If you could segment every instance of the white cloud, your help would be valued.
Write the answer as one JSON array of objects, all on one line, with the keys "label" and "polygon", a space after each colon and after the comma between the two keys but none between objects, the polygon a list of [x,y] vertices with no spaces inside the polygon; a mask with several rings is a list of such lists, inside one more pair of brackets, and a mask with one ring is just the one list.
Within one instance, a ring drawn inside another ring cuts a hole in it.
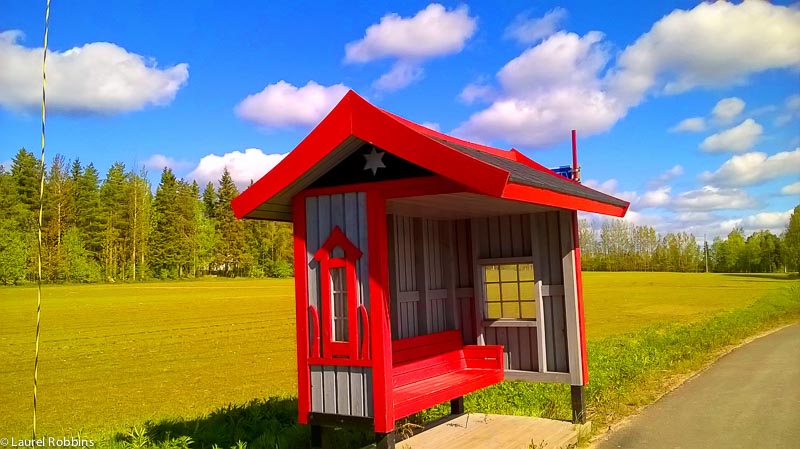
[{"label": "white cloud", "polygon": [[[584,136],[607,131],[651,91],[678,93],[700,86],[722,86],[745,80],[750,74],[772,69],[800,67],[800,53],[796,50],[800,37],[800,9],[753,1],[739,4],[720,2],[712,4],[702,3],[690,11],[676,10],[655,23],[651,29],[622,52],[611,69],[607,69],[609,58],[600,32],[592,31],[581,37],[573,33],[557,32],[508,63],[497,75],[500,86],[492,104],[485,109],[474,114],[454,131],[464,137],[484,141],[503,139],[514,145],[527,146],[549,145],[567,137],[571,128],[577,128]],[[683,125],[698,129],[701,122],[696,120]]]},{"label": "white cloud", "polygon": [[608,55],[600,43],[603,36],[600,32],[591,32],[582,37],[572,33],[560,32],[551,36],[535,47],[529,49],[508,63],[498,72],[497,77],[502,87],[502,95],[487,108],[474,114],[453,132],[465,137],[483,140],[502,138],[516,145],[548,145],[568,137],[570,129],[578,129],[584,135],[593,134],[607,130],[625,113],[624,109],[602,89],[598,75],[608,61]]},{"label": "white cloud", "polygon": [[793,210],[789,210],[784,212],[763,212],[741,218],[722,221],[719,225],[719,229],[722,233],[726,233],[738,226],[742,226],[747,234],[761,230],[769,230],[775,234],[779,234],[784,230],[790,219]]},{"label": "white cloud", "polygon": [[557,7],[547,12],[542,18],[532,18],[527,14],[522,14],[518,15],[505,31],[505,37],[516,41],[522,44],[532,44],[555,33],[559,28],[560,24],[566,19],[568,12],[563,8]]},{"label": "white cloud", "polygon": [[[610,70],[606,68],[609,58],[600,32],[592,31],[581,37],[573,33],[557,32],[508,63],[497,75],[500,88],[493,103],[485,109],[474,114],[454,131],[464,137],[485,141],[504,139],[514,145],[548,145],[568,137],[570,128],[578,128],[584,136],[607,131],[651,91],[677,93],[696,87],[722,86],[745,81],[748,75],[772,69],[800,68],[800,8],[771,5],[766,2],[749,1],[738,4],[724,2],[702,3],[690,11],[676,10],[655,23],[651,29],[621,53]],[[700,121],[688,125],[698,129]]]},{"label": "white cloud", "polygon": [[778,126],[782,126],[800,117],[800,94],[793,94],[785,100],[784,107],[780,115],[775,120],[775,124]]},{"label": "white cloud", "polygon": [[698,86],[724,86],[745,81],[750,74],[772,69],[800,67],[800,9],[757,1],[746,1],[738,4],[726,2],[702,3],[690,10],[675,10],[654,24],[652,28],[620,55],[617,68],[609,79],[614,93],[630,105],[638,104],[649,89],[656,88],[668,94],[683,92]]},{"label": "white cloud", "polygon": [[[94,42],[62,52],[48,50],[47,61],[47,96],[48,110],[53,112],[87,114],[110,114],[141,109],[151,105],[164,105],[173,101],[179,89],[186,84],[188,77],[188,65],[184,63],[165,68],[159,68],[154,60],[128,51],[112,43]],[[16,30],[0,32],[0,56],[4,69],[0,71],[0,105],[13,110],[26,110],[40,107],[42,74],[41,75],[42,48],[28,48],[19,44],[23,34]]]},{"label": "white cloud", "polygon": [[176,171],[184,168],[187,168],[192,165],[190,162],[175,159],[175,158],[159,154],[153,154],[143,162],[144,166],[149,169],[161,171],[166,167]]},{"label": "white cloud", "polygon": [[276,83],[268,85],[260,92],[248,96],[236,106],[235,111],[239,117],[266,127],[273,127],[312,126],[318,123],[341,99],[350,89],[341,83],[329,86],[323,86],[313,81],[309,81],[305,86],[299,88],[282,80]]},{"label": "white cloud", "polygon": [[459,95],[459,99],[465,103],[470,104],[478,100],[487,101],[491,101],[496,97],[497,93],[493,87],[482,83],[470,83],[463,89]]},{"label": "white cloud", "polygon": [[390,92],[398,90],[411,84],[411,83],[420,79],[424,76],[424,69],[415,63],[404,61],[397,61],[388,72],[384,74],[377,80],[372,85],[379,90]]},{"label": "white cloud", "polygon": [[612,178],[602,182],[591,179],[584,181],[583,184],[590,188],[624,200],[633,203],[639,198],[635,191],[618,191],[619,185],[617,180]]},{"label": "white cloud", "polygon": [[440,124],[436,122],[424,122],[420,125],[423,126],[433,130],[438,131],[440,130]]},{"label": "white cloud", "polygon": [[670,203],[671,199],[670,193],[671,189],[669,186],[664,186],[654,190],[647,191],[639,197],[636,204],[637,208],[664,207]]},{"label": "white cloud", "polygon": [[800,195],[800,182],[795,182],[781,188],[781,194],[791,196]]},{"label": "white cloud", "polygon": [[705,118],[701,117],[692,117],[684,119],[673,127],[668,130],[671,132],[700,132],[705,130],[707,126]]},{"label": "white cloud", "polygon": [[770,156],[762,152],[752,152],[734,156],[728,160],[713,173],[706,171],[699,176],[702,181],[718,186],[731,187],[747,186],[761,183],[787,175],[800,175],[800,146],[792,151],[786,151]]},{"label": "white cloud", "polygon": [[365,62],[388,57],[402,59],[418,60],[455,53],[462,50],[466,42],[474,33],[477,27],[476,19],[470,16],[467,6],[461,6],[448,12],[441,4],[432,3],[412,17],[404,18],[395,13],[388,14],[381,18],[379,23],[370,26],[362,39],[345,45],[345,62]]},{"label": "white cloud", "polygon": [[684,171],[684,167],[680,165],[676,165],[662,173],[654,179],[647,184],[656,187],[660,187],[666,184],[677,177],[683,175]]},{"label": "white cloud", "polygon": [[261,149],[251,148],[243,152],[235,151],[219,156],[215,154],[210,154],[202,158],[193,171],[188,175],[188,179],[196,180],[201,185],[211,182],[216,184],[221,177],[226,166],[233,180],[241,191],[249,185],[251,181],[257,181],[284,158],[287,154],[265,154]]},{"label": "white cloud", "polygon": [[709,212],[699,211],[691,211],[689,212],[683,212],[676,214],[675,218],[679,222],[686,224],[705,224],[720,220],[718,215]]},{"label": "white cloud", "polygon": [[741,152],[752,148],[755,143],[761,135],[763,131],[763,127],[752,119],[747,119],[734,127],[709,136],[701,143],[700,148],[706,151],[713,152],[726,151]]},{"label": "white cloud", "polygon": [[711,186],[705,186],[701,189],[684,192],[675,197],[671,202],[671,207],[676,210],[681,211],[705,211],[731,209],[746,209],[755,207],[757,205],[755,200],[748,195],[745,191],[738,189],[723,189]]},{"label": "white cloud", "polygon": [[716,120],[724,123],[728,123],[738,116],[745,109],[745,102],[737,97],[721,99],[715,106],[712,111],[712,115]]},{"label": "white cloud", "polygon": [[440,4],[432,3],[412,17],[403,17],[393,12],[382,17],[379,23],[368,27],[363,38],[347,44],[345,48],[345,62],[354,63],[363,63],[386,58],[396,59],[395,64],[389,73],[385,74],[373,84],[380,90],[397,90],[421,78],[423,74],[421,64],[428,59],[460,52],[477,28],[477,20],[469,15],[468,6],[462,5],[450,11]]}]

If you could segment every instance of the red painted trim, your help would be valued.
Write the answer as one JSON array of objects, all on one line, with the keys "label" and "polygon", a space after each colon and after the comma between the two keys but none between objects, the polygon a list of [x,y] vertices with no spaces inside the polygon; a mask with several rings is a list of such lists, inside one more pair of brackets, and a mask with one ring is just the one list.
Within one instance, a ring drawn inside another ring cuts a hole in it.
[{"label": "red painted trim", "polygon": [[358,294],[356,287],[358,284],[358,279],[354,262],[351,260],[346,260],[347,291],[348,327],[349,358],[352,360],[357,360],[359,351],[358,330],[358,321],[357,310]]},{"label": "red painted trim", "polygon": [[456,193],[474,190],[443,177],[436,175],[435,176],[419,177],[369,183],[362,183],[320,188],[306,189],[298,194],[307,197],[355,192],[361,192],[378,191],[386,199],[439,194]]},{"label": "red painted trim", "polygon": [[[349,240],[344,233],[338,226],[335,225],[325,242],[315,254],[314,258],[320,261],[324,258],[330,258],[330,254],[336,247],[340,247],[345,254],[345,259],[353,261],[357,260],[363,255],[362,251]],[[341,267],[345,265],[337,265],[337,267]],[[332,261],[336,259],[329,259]]]},{"label": "red painted trim", "polygon": [[296,329],[298,388],[298,422],[302,424],[308,424],[308,415],[311,411],[310,380],[310,372],[307,361],[309,353],[308,315],[306,243],[305,237],[306,231],[305,202],[302,198],[294,198],[293,203],[294,226],[293,231],[294,255],[295,287],[296,305]]},{"label": "red painted trim", "polygon": [[[358,283],[355,262],[362,257],[363,253],[346,236],[339,227],[335,226],[324,243],[314,255],[314,259],[319,261],[322,314],[322,359],[331,359],[335,357],[348,357],[353,360],[358,359],[358,334],[356,305],[358,300],[356,287]],[[347,299],[348,335],[347,342],[334,340],[333,319],[333,297],[331,289],[331,280],[330,271],[334,268],[345,268],[345,283]],[[330,258],[332,251],[338,247],[344,252],[345,258]]]},{"label": "red painted trim", "polygon": [[578,210],[597,213],[619,217],[623,217],[629,207],[616,206],[584,198],[576,197],[561,193],[539,188],[513,183],[509,183],[506,187],[502,195],[503,199],[514,200],[529,203],[539,204],[571,210]]},{"label": "red painted trim", "polygon": [[363,98],[356,96],[352,99],[353,109],[353,134],[358,137],[408,161],[490,196],[499,196],[509,179],[509,172],[453,149],[436,140],[410,128],[383,111],[367,102]]},{"label": "red painted trim", "polygon": [[377,191],[367,192],[368,244],[369,260],[370,324],[372,337],[373,373],[373,404],[375,432],[389,432],[393,430],[395,417],[393,406],[391,333],[388,298],[388,256],[385,200]]},{"label": "red painted trim", "polygon": [[369,346],[370,348],[370,329],[369,325],[368,312],[363,304],[359,304],[358,309],[362,324],[363,328],[363,338],[361,344],[361,351],[360,358],[364,360],[370,360]]},{"label": "red painted trim", "polygon": [[[290,186],[350,136],[354,136],[440,175],[475,192],[500,198],[508,188],[509,172],[445,145],[441,139],[521,163],[529,167],[558,176],[515,150],[506,151],[462,140],[436,132],[394,115],[373,106],[354,92],[350,91],[310,134],[274,168],[231,202],[236,217],[242,218]],[[584,200],[593,203],[602,204],[608,207],[596,207],[589,211],[601,213],[604,209],[612,211],[611,215],[622,216],[621,208],[590,200]],[[392,193],[386,190],[384,198],[411,196],[408,192]],[[342,187],[351,192],[354,186]],[[518,200],[531,202],[530,198]]]},{"label": "red painted trim", "polygon": [[344,358],[308,358],[308,365],[333,366],[347,366],[368,367],[372,366],[372,360],[355,360]]},{"label": "red painted trim", "polygon": [[309,304],[309,310],[311,314],[313,330],[312,344],[311,349],[310,358],[321,358],[320,349],[320,343],[321,337],[320,332],[319,317],[318,312],[315,306]]},{"label": "red painted trim", "polygon": [[324,252],[325,257],[319,258],[319,269],[320,297],[322,325],[322,356],[325,358],[331,358],[336,351],[332,336],[332,315],[331,306],[332,298],[329,261],[327,257],[327,252]]},{"label": "red painted trim", "polygon": [[581,253],[579,238],[579,227],[577,211],[574,211],[572,215],[572,227],[575,255],[576,283],[576,287],[578,315],[578,320],[580,336],[580,346],[582,366],[582,384],[587,385],[589,381],[588,361],[587,340],[585,326],[584,301],[583,299],[582,280]]},{"label": "red painted trim", "polygon": [[351,103],[353,98],[358,96],[353,92],[349,92],[340,102],[281,162],[232,201],[232,208],[237,218],[242,218],[295,181],[311,167],[317,164],[335,148],[349,137],[352,133],[352,124]]}]

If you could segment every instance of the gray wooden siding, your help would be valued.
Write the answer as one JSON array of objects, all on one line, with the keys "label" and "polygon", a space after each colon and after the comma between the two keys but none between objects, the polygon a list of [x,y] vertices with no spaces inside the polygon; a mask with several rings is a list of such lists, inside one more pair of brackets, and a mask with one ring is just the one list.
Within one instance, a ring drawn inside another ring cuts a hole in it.
[{"label": "gray wooden siding", "polygon": [[[306,199],[306,235],[308,275],[308,294],[309,304],[315,306],[321,319],[320,290],[320,276],[318,264],[313,259],[314,254],[327,239],[335,226],[339,227],[353,244],[357,246],[363,253],[357,266],[358,286],[358,302],[369,309],[369,280],[368,265],[369,261],[367,231],[366,194],[361,192],[310,197]],[[312,411],[357,416],[372,416],[371,374],[369,369],[353,367],[311,366]],[[361,338],[366,327],[360,317],[347,317],[358,320],[359,333]],[[322,329],[311,329],[311,321],[309,320],[310,329],[309,338]]]},{"label": "gray wooden siding", "polygon": [[313,412],[363,417],[373,417],[373,405],[371,397],[372,387],[372,373],[370,368],[337,366],[323,366],[313,365],[311,369],[311,395]]},{"label": "gray wooden siding", "polygon": [[532,371],[538,371],[538,352],[537,333],[535,327],[499,327],[495,328],[485,328],[484,333],[486,344],[493,345],[503,345],[504,349],[504,360],[506,369]]},{"label": "gray wooden siding", "polygon": [[[470,322],[471,316],[467,316],[472,298],[471,262],[469,248],[468,220],[433,220],[395,215],[389,215],[388,222],[390,266],[390,290],[392,297],[392,327],[394,339],[402,339],[461,327],[462,321]],[[466,341],[474,341],[474,332],[469,330],[463,334]]]},{"label": "gray wooden siding", "polygon": [[[471,223],[474,234],[473,239],[476,252],[475,259],[486,259],[520,257],[531,257],[534,267],[534,279],[548,287],[544,291],[549,293],[542,298],[544,316],[537,325],[544,324],[545,338],[546,370],[553,372],[569,372],[564,294],[564,280],[562,263],[561,218],[560,211],[538,213],[473,219]],[[509,327],[483,327],[483,343],[488,344],[504,344],[506,370],[539,371],[539,343],[536,327],[517,327],[510,324]],[[476,304],[477,312],[480,317],[483,304]]]}]

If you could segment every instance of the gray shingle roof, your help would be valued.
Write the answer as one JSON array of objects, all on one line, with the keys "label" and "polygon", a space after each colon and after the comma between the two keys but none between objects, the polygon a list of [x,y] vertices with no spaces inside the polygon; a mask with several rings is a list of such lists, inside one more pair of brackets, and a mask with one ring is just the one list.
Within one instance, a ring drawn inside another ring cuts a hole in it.
[{"label": "gray shingle roof", "polygon": [[627,206],[627,202],[568,180],[560,175],[547,173],[527,166],[521,163],[495,155],[470,148],[459,144],[435,137],[429,136],[449,147],[494,166],[509,172],[511,182],[593,200],[621,207]]}]

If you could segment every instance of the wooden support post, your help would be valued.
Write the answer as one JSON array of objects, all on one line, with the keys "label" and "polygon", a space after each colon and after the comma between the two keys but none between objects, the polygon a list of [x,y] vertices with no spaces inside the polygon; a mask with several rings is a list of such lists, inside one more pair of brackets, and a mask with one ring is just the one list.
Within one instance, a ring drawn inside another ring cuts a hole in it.
[{"label": "wooden support post", "polygon": [[573,423],[578,424],[585,424],[585,406],[584,385],[571,385],[572,420]]},{"label": "wooden support post", "polygon": [[463,396],[457,398],[450,401],[451,415],[461,415],[465,413],[464,404],[464,400]]},{"label": "wooden support post", "polygon": [[311,445],[312,449],[321,449],[323,442],[323,427],[318,425],[310,425],[311,439]]},{"label": "wooden support post", "polygon": [[376,432],[375,437],[376,449],[395,449],[395,433],[396,432],[392,431],[387,433],[382,433]]}]

